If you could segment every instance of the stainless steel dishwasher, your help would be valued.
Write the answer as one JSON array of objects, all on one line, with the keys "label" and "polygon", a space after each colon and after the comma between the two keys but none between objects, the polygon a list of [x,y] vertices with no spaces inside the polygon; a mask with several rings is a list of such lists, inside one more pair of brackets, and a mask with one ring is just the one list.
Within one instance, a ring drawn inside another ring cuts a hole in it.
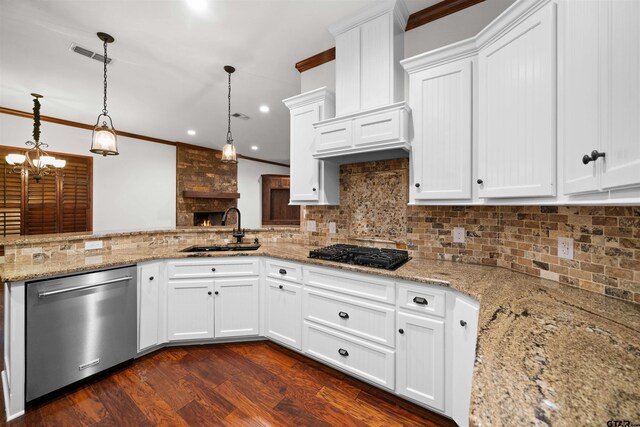
[{"label": "stainless steel dishwasher", "polygon": [[137,294],[135,265],[27,283],[26,332],[26,402],[30,401],[125,361],[132,359],[136,353],[137,324],[136,320]]}]

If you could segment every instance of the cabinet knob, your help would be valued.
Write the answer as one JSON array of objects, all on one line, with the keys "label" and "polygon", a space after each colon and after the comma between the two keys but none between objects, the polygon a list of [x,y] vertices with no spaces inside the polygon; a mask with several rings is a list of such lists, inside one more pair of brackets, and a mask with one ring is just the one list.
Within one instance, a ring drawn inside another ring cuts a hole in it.
[{"label": "cabinet knob", "polygon": [[402,329],[400,329],[397,331],[401,334],[404,334],[404,329],[400,328]]},{"label": "cabinet knob", "polygon": [[279,285],[279,289],[283,289],[283,285]]},{"label": "cabinet knob", "polygon": [[462,327],[466,327],[467,323],[465,320],[460,320],[460,324]]},{"label": "cabinet knob", "polygon": [[603,157],[603,159],[606,155],[605,153],[601,153],[596,150],[593,150],[589,156],[589,154],[585,154],[582,159],[582,163],[586,165],[592,161],[596,161],[598,158]]},{"label": "cabinet knob", "polygon": [[212,292],[210,291],[208,291],[208,295],[212,295]]},{"label": "cabinet knob", "polygon": [[220,293],[217,291],[215,291],[214,294],[217,295]]},{"label": "cabinet knob", "polygon": [[349,317],[348,313],[341,311],[339,313],[339,317],[345,319],[349,319]]},{"label": "cabinet knob", "polygon": [[338,351],[338,352],[340,355],[345,357],[349,355],[348,351],[344,349],[340,348]]},{"label": "cabinet knob", "polygon": [[211,268],[211,271],[214,272],[216,271],[216,268]]},{"label": "cabinet knob", "polygon": [[153,281],[154,280],[154,276],[150,276],[149,279],[149,281]]},{"label": "cabinet knob", "polygon": [[317,191],[316,188],[312,188],[312,191],[315,192]]},{"label": "cabinet knob", "polygon": [[416,297],[413,298],[413,302],[417,304],[426,305],[428,305],[428,300],[427,302],[426,298],[416,296]]},{"label": "cabinet knob", "polygon": [[415,187],[418,188],[420,187],[420,183],[415,183]]},{"label": "cabinet knob", "polygon": [[483,180],[481,179],[477,179],[477,184],[481,185],[483,184]]},{"label": "cabinet knob", "polygon": [[286,269],[279,269],[279,273],[283,275],[286,275],[287,273]]}]

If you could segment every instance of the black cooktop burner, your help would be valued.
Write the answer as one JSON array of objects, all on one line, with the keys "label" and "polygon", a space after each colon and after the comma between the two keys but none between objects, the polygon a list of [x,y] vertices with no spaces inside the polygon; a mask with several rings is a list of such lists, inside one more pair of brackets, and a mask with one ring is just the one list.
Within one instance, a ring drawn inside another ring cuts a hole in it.
[{"label": "black cooktop burner", "polygon": [[314,258],[364,266],[394,270],[409,260],[410,258],[407,251],[392,249],[383,249],[344,244],[337,244],[310,251],[309,258]]}]

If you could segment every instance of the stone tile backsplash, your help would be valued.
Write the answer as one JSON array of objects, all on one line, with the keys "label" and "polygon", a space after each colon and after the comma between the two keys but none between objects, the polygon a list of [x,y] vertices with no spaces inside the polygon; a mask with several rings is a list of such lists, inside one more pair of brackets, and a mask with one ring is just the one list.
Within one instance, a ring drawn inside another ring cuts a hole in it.
[{"label": "stone tile backsplash", "polygon": [[[613,206],[407,206],[408,186],[403,179],[388,179],[389,171],[401,177],[403,168],[408,173],[408,161],[404,159],[341,166],[341,206],[308,206],[304,209],[302,225],[304,243],[322,245],[337,243],[351,243],[375,246],[407,248],[413,257],[445,260],[502,267],[624,300],[640,303],[640,206],[623,207]],[[568,237],[574,240],[574,260],[558,258],[558,237]],[[465,231],[465,243],[453,243],[453,227],[463,227]],[[374,214],[370,219],[354,213],[363,204],[373,207]],[[308,220],[317,221],[317,232],[305,232]],[[330,234],[328,224],[331,220],[337,223],[337,234]]]}]

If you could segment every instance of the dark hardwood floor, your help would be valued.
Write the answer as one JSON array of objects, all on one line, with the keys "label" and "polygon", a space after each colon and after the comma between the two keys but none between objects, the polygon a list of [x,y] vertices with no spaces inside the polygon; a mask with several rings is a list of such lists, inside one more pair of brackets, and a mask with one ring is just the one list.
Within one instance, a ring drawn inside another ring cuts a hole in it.
[{"label": "dark hardwood floor", "polygon": [[[452,421],[267,341],[259,342],[176,347],[167,348],[139,359],[107,375],[84,384],[56,397],[28,408],[25,416],[11,422],[9,426],[188,426],[217,425],[246,426],[456,426]],[[3,406],[0,420],[6,419]]]}]

